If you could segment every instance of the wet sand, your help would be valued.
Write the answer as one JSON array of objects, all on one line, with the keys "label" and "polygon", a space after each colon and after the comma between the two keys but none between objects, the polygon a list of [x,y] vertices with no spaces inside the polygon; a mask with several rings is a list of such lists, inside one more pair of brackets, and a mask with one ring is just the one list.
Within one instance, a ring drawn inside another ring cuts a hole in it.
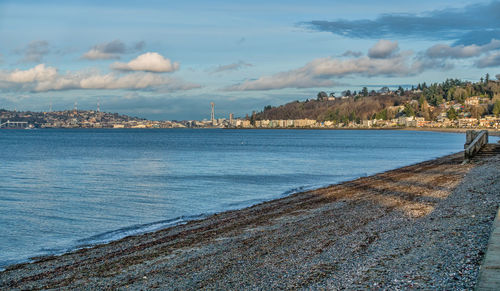
[{"label": "wet sand", "polygon": [[142,235],[125,238],[121,240],[59,256],[45,258],[33,263],[12,266],[0,274],[0,289],[109,289],[146,290],[158,288],[164,290],[209,289],[350,289],[375,288],[471,289],[475,286],[480,263],[483,258],[492,224],[500,199],[500,145],[489,145],[494,149],[491,153],[478,156],[471,164],[461,164],[464,156],[460,153],[371,176],[267,202],[240,210],[221,213],[204,219]]}]

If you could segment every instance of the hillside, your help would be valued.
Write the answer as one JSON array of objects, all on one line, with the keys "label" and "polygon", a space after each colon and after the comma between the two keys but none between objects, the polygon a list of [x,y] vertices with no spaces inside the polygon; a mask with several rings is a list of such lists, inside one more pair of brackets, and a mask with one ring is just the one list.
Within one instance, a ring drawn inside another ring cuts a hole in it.
[{"label": "hillside", "polygon": [[370,119],[375,115],[385,109],[400,105],[411,100],[410,96],[384,95],[372,96],[364,97],[360,96],[350,97],[344,99],[328,100],[308,100],[303,102],[297,101],[276,107],[267,107],[255,116],[255,120],[292,119],[312,119],[320,121],[328,120],[339,121],[346,119],[354,120],[357,119]]},{"label": "hillside", "polygon": [[466,82],[455,79],[449,79],[444,82],[428,85],[424,83],[410,89],[404,90],[401,86],[398,90],[390,91],[386,86],[377,92],[373,91],[368,92],[366,88],[357,93],[348,91],[344,92],[342,97],[329,96],[324,92],[319,92],[316,99],[292,102],[277,107],[267,106],[261,111],[252,115],[251,121],[258,120],[312,119],[319,121],[333,121],[338,123],[352,121],[359,123],[362,120],[370,120],[375,119],[388,120],[402,116],[409,116],[422,117],[426,120],[432,121],[443,115],[452,120],[461,117],[467,117],[480,118],[486,115],[500,115],[500,82],[491,80],[488,75],[477,82]]},{"label": "hillside", "polygon": [[144,121],[145,119],[136,117],[132,117],[115,113],[101,112],[89,110],[78,110],[52,111],[48,112],[16,111],[11,111],[3,109],[0,109],[0,121],[16,121],[27,122],[35,127],[86,127],[84,126],[96,127],[91,125],[98,124],[98,127],[112,127],[113,124]]}]

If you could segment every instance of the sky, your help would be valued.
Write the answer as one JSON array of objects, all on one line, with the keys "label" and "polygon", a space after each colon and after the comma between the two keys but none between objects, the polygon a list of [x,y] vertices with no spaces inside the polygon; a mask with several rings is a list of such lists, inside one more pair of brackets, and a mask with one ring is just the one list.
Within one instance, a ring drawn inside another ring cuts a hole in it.
[{"label": "sky", "polygon": [[41,111],[72,109],[76,101],[78,109],[95,110],[98,102],[102,111],[113,112],[157,120],[199,120],[210,118],[210,102],[214,102],[216,118],[228,118],[230,112],[242,117],[267,105],[275,106],[294,101],[314,98],[319,91],[339,93],[347,89],[358,90],[365,86],[375,89],[385,86],[409,86],[424,82],[441,82],[448,78],[476,81],[487,73],[495,77],[500,71],[500,1],[431,0],[407,1],[400,0],[298,1],[164,1],[154,0],[132,1],[58,1],[0,0],[0,109]]}]

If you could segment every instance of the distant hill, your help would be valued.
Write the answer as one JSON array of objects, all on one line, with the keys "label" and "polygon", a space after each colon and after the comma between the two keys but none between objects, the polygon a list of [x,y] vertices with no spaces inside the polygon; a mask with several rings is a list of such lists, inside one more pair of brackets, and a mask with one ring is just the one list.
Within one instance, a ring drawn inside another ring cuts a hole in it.
[{"label": "distant hill", "polygon": [[384,109],[400,105],[411,100],[411,96],[400,96],[392,95],[366,96],[368,97],[358,96],[353,96],[342,99],[330,100],[309,100],[301,102],[297,101],[276,107],[267,107],[261,112],[255,115],[255,120],[263,120],[267,119],[271,120],[288,119],[312,119],[320,121],[330,120],[335,121],[340,121],[347,118],[351,120],[358,119],[370,119],[375,115]]},{"label": "distant hill", "polygon": [[[344,91],[342,97],[334,97],[320,91],[315,99],[303,101],[296,101],[275,107],[267,105],[261,112],[255,113],[250,117],[250,121],[261,120],[312,119],[319,121],[328,121],[343,122],[376,119],[388,120],[401,116],[414,116],[423,117],[427,120],[434,120],[442,113],[452,119],[462,116],[470,116],[476,119],[489,114],[500,115],[500,80],[489,80],[488,74],[478,82],[463,81],[456,79],[448,79],[444,82],[428,85],[424,83],[406,90],[400,87],[396,90],[392,91],[385,87],[377,92],[373,91],[369,92],[366,87],[357,92]],[[462,105],[457,107],[451,105]]]},{"label": "distant hill", "polygon": [[87,123],[97,123],[104,127],[112,127],[113,124],[134,121],[144,121],[145,119],[136,117],[132,117],[125,115],[121,115],[117,113],[99,112],[91,110],[72,110],[43,112],[21,111],[11,111],[3,109],[0,109],[0,121],[17,121],[26,122],[37,127],[45,126],[52,127],[82,127],[82,124]]}]

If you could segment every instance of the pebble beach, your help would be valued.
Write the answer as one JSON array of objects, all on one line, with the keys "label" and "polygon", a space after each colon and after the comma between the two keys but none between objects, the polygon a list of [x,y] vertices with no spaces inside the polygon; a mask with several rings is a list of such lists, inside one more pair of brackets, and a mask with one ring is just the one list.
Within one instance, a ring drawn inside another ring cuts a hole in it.
[{"label": "pebble beach", "polygon": [[474,288],[500,198],[500,155],[487,155],[478,157],[468,164],[462,164],[464,154],[458,153],[429,161],[311,191],[296,194],[243,209],[216,214],[204,219],[150,233],[131,237],[62,255],[39,258],[33,262],[11,266],[0,274],[0,290],[78,289],[169,290],[222,289],[409,289],[431,289],[466,290]]}]

